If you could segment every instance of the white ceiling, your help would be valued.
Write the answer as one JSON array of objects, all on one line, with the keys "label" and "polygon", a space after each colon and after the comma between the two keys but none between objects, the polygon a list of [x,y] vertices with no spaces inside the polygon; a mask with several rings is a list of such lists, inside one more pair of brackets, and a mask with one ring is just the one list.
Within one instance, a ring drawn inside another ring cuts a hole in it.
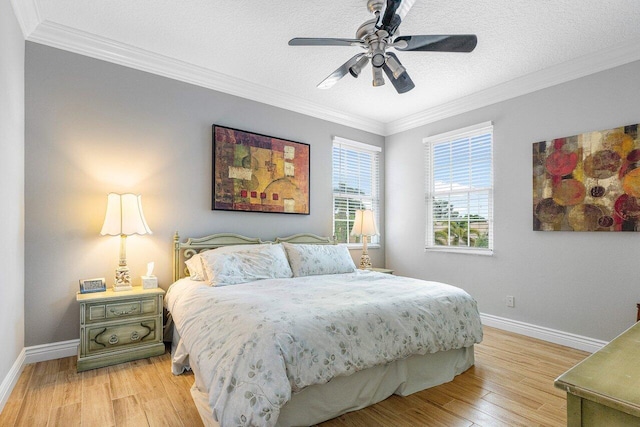
[{"label": "white ceiling", "polygon": [[400,34],[477,34],[479,46],[471,53],[396,52],[417,87],[404,95],[397,94],[389,82],[381,87],[372,87],[369,66],[357,80],[348,75],[329,90],[318,90],[315,85],[361,49],[354,47],[291,47],[286,44],[292,37],[354,37],[357,27],[371,16],[366,8],[366,0],[317,1],[125,0],[93,1],[79,0],[11,0],[27,39],[182,80],[382,134],[388,134],[595,72],[640,59],[640,2],[636,0],[495,0],[491,1],[417,0],[400,27]]}]

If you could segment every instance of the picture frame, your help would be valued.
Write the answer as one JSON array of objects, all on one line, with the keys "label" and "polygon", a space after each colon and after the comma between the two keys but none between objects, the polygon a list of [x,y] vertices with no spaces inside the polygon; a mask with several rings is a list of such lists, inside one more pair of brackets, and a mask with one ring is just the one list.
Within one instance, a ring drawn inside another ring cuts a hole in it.
[{"label": "picture frame", "polygon": [[98,292],[102,292],[106,291],[106,283],[105,278],[93,278],[89,279],[79,279],[80,294]]},{"label": "picture frame", "polygon": [[631,124],[603,130],[589,132],[533,143],[533,231],[612,232],[640,232],[640,143],[638,131],[640,124]]},{"label": "picture frame", "polygon": [[212,210],[278,213],[310,215],[310,144],[303,143],[213,124],[212,129],[213,176],[212,181]]}]

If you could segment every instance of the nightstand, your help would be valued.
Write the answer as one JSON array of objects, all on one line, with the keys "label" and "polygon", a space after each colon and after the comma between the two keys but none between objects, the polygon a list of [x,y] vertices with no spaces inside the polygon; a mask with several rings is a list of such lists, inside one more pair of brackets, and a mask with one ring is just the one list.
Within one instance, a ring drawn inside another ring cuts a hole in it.
[{"label": "nightstand", "polygon": [[77,294],[76,300],[80,303],[80,342],[78,352],[77,368],[78,372],[125,362],[137,359],[160,355],[166,351],[163,341],[163,297],[165,293],[161,288],[149,289],[135,287],[130,291],[114,292],[111,288],[104,292]]},{"label": "nightstand", "polygon": [[381,268],[367,268],[366,270],[388,274],[393,274],[394,272],[395,271],[391,269]]}]

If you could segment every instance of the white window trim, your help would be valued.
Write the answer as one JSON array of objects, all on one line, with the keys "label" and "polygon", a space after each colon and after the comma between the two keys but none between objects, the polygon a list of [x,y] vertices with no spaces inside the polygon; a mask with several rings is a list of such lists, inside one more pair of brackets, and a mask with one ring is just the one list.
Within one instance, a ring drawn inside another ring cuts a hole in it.
[{"label": "white window trim", "polygon": [[377,146],[352,140],[337,136],[333,136],[333,144],[337,144],[346,145],[356,149],[358,149],[369,152],[382,152],[382,147]]},{"label": "white window trim", "polygon": [[429,150],[431,145],[456,139],[461,139],[470,136],[488,132],[492,133],[491,154],[491,190],[489,193],[489,208],[491,212],[491,223],[490,227],[492,247],[488,248],[437,246],[427,244],[433,234],[433,223],[432,219],[433,209],[433,201],[430,195],[434,192],[433,188],[427,189],[426,185],[434,185],[430,176],[433,166],[433,156],[430,156],[431,163],[427,172],[425,185],[425,193],[426,211],[429,221],[426,221],[425,247],[425,251],[456,253],[474,255],[492,256],[495,250],[494,227],[494,220],[493,209],[495,185],[493,169],[494,165],[493,153],[494,149],[493,136],[493,121],[488,121],[467,127],[430,136],[423,139],[423,150]]},{"label": "white window trim", "polygon": [[[334,135],[332,141],[332,154],[334,145],[346,146],[357,151],[361,151],[369,153],[373,152],[382,153],[382,147],[356,141]],[[380,169],[380,165],[378,165],[378,182],[373,183],[372,193],[377,194],[377,209],[375,217],[377,227],[380,231]],[[382,236],[378,234],[378,242],[374,243],[368,243],[368,248],[376,249],[381,247]],[[346,243],[345,245],[350,249],[362,249],[362,243]],[[332,229],[335,225],[335,220],[332,212]],[[332,188],[332,202],[337,193],[333,192]],[[343,194],[344,197],[354,196],[352,194]]]},{"label": "white window trim", "polygon": [[434,143],[448,141],[454,138],[461,139],[473,134],[485,132],[492,131],[493,127],[493,121],[489,121],[456,130],[443,133],[427,137],[423,139],[423,144],[430,143]]}]

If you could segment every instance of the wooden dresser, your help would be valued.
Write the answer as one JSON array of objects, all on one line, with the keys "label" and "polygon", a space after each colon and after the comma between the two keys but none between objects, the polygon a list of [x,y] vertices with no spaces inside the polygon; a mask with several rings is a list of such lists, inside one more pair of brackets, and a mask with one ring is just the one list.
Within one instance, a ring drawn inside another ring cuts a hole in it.
[{"label": "wooden dresser", "polygon": [[165,350],[163,339],[163,298],[165,291],[159,288],[151,289],[134,288],[130,291],[114,292],[111,288],[104,292],[77,294],[77,300],[80,304],[80,341],[78,353],[77,370],[81,371],[163,354]]},{"label": "wooden dresser", "polygon": [[637,323],[601,349],[556,379],[555,386],[567,392],[567,426],[640,426],[640,323]]}]

